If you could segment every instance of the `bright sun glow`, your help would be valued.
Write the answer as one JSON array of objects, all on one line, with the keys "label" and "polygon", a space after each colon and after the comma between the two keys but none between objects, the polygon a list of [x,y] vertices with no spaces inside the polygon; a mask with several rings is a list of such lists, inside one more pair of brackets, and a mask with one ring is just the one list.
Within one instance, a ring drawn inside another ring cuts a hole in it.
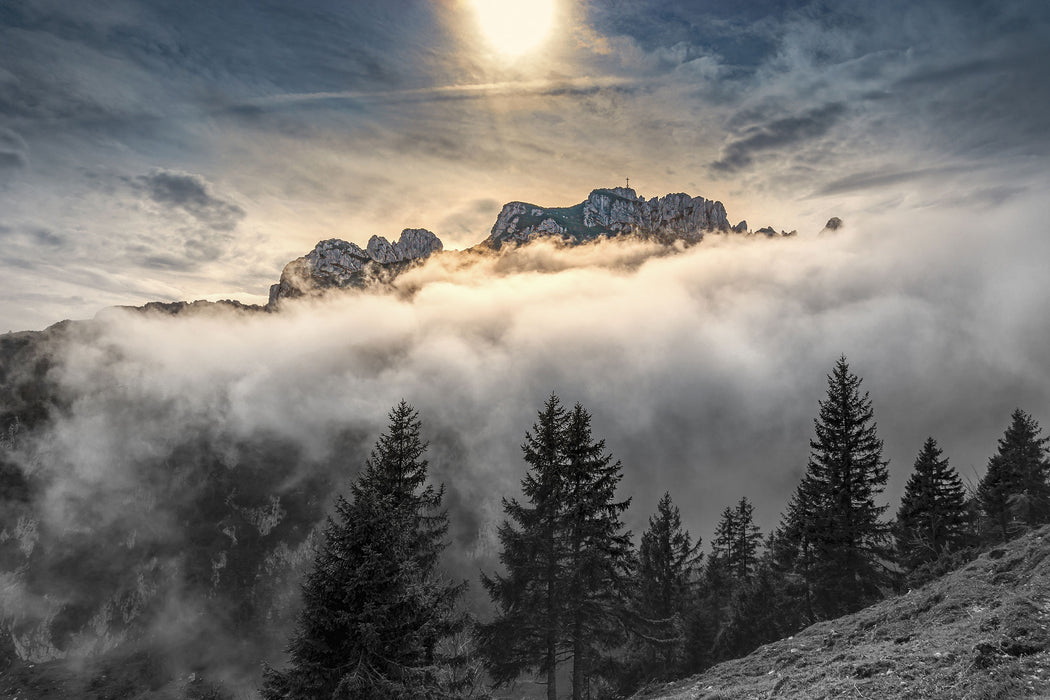
[{"label": "bright sun glow", "polygon": [[546,39],[553,25],[555,12],[555,0],[471,0],[476,10],[481,32],[497,51],[508,56],[518,56],[536,48]]}]

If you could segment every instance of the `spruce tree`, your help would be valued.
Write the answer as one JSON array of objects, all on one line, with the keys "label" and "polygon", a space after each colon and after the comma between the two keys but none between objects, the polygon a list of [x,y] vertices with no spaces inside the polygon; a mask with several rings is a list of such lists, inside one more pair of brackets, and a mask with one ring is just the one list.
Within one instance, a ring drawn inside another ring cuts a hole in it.
[{"label": "spruce tree", "polygon": [[801,629],[799,612],[791,596],[791,590],[765,557],[757,565],[748,583],[735,589],[725,610],[713,651],[715,658],[720,660],[734,658],[745,655],[761,645],[787,636]]},{"label": "spruce tree", "polygon": [[1041,429],[1032,416],[1017,408],[1012,415],[1010,425],[999,440],[997,453],[990,458],[987,470],[978,487],[978,498],[981,508],[986,536],[1003,542],[1026,528],[1050,521],[1050,485],[1048,479],[1050,464],[1047,459],[1047,444],[1050,438],[1040,437]]},{"label": "spruce tree", "polygon": [[712,553],[709,561],[710,577],[718,580],[720,584],[735,588],[750,583],[758,565],[758,551],[762,538],[759,528],[753,522],[753,505],[744,497],[733,507],[725,507],[712,540]]},{"label": "spruce tree", "polygon": [[[806,586],[806,604],[816,617],[829,618],[853,611],[878,598],[892,582],[890,562],[889,525],[880,519],[887,507],[874,502],[885,487],[888,477],[887,463],[882,457],[883,443],[878,437],[869,393],[860,394],[861,379],[850,372],[846,357],[841,357],[828,377],[827,397],[820,402],[807,470],[795,494],[781,529],[780,558],[791,560],[795,573],[802,577]],[[785,544],[792,552],[783,552]]]},{"label": "spruce tree", "polygon": [[900,562],[912,570],[936,560],[943,555],[966,546],[969,536],[965,489],[957,472],[952,468],[933,438],[928,437],[915,461],[912,473],[906,485],[894,528]]},{"label": "spruce tree", "polygon": [[633,555],[630,532],[625,529],[620,515],[629,507],[630,499],[617,502],[615,491],[622,477],[622,465],[605,452],[605,441],[593,439],[589,414],[578,402],[568,416],[564,439],[566,466],[565,510],[568,557],[566,564],[566,618],[570,625],[567,629],[573,662],[572,699],[579,700],[590,695],[590,679],[600,673],[608,660],[607,651],[625,639],[624,613],[631,581]]},{"label": "spruce tree", "polygon": [[615,490],[622,476],[621,465],[605,453],[604,441],[593,441],[588,413],[579,405],[567,413],[553,394],[545,405],[522,447],[529,470],[521,483],[527,505],[510,498],[502,502],[508,518],[498,529],[504,573],[481,578],[498,611],[493,621],[478,626],[479,645],[485,655],[487,667],[497,685],[507,684],[523,673],[532,671],[546,676],[548,699],[557,699],[556,666],[565,659],[573,659],[573,699],[583,698],[590,679],[602,671],[605,650],[623,638],[623,611],[631,570],[630,533],[625,530],[620,518],[630,501],[615,501]]},{"label": "spruce tree", "polygon": [[464,586],[450,584],[442,578],[437,567],[448,525],[446,513],[440,510],[444,491],[427,483],[426,445],[420,438],[421,425],[416,412],[403,401],[390,412],[390,424],[377,443],[360,476],[350,487],[351,498],[337,497],[333,516],[326,521],[313,565],[303,585],[303,607],[288,648],[290,665],[283,671],[266,668],[262,695],[268,699],[438,699],[459,697],[459,689],[441,681],[454,675],[443,672],[445,667],[463,660],[443,654],[440,643],[463,628],[464,621],[455,608]]},{"label": "spruce tree", "polygon": [[766,557],[770,568],[783,584],[782,589],[786,603],[785,608],[792,608],[797,611],[800,623],[811,623],[817,619],[810,584],[814,560],[812,543],[806,535],[806,524],[816,517],[815,510],[808,506],[814,499],[810,496],[809,480],[805,475],[791,498],[778,526],[769,538]]},{"label": "spruce tree", "polygon": [[714,625],[716,629],[711,652],[715,659],[733,658],[749,642],[741,637],[739,621],[734,622],[733,617],[734,606],[750,587],[756,574],[759,562],[759,548],[762,539],[759,529],[753,522],[753,507],[745,496],[735,506],[724,509],[712,540],[712,552],[708,563],[707,578],[709,602],[707,607],[715,613]]},{"label": "spruce tree", "polygon": [[689,532],[682,527],[680,511],[667,492],[658,502],[656,513],[649,518],[648,528],[642,536],[637,558],[637,584],[635,598],[635,610],[647,624],[646,629],[634,637],[630,664],[638,677],[632,680],[669,679],[681,668],[684,648],[684,620],[693,602],[697,572],[702,556],[700,539],[693,545]]},{"label": "spruce tree", "polygon": [[484,655],[486,668],[497,686],[508,684],[522,674],[531,671],[545,676],[548,700],[557,700],[557,665],[566,655],[564,645],[564,569],[567,556],[564,532],[566,458],[564,453],[565,411],[556,395],[551,394],[522,445],[525,462],[530,466],[521,484],[526,503],[504,498],[503,509],[508,517],[498,528],[497,534],[502,547],[499,558],[505,574],[482,575],[482,584],[497,607],[497,614],[491,622],[478,626],[479,647]]}]

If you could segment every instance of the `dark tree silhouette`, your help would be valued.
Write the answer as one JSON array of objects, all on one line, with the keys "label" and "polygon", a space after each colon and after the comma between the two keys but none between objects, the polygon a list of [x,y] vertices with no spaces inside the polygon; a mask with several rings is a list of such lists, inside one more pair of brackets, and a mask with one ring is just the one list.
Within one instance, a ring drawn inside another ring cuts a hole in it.
[{"label": "dark tree silhouette", "polygon": [[879,518],[888,506],[876,504],[875,500],[882,492],[888,479],[887,462],[882,459],[883,442],[878,438],[870,396],[860,393],[861,379],[850,372],[846,357],[841,357],[828,377],[827,397],[820,402],[807,470],[791,502],[776,536],[776,558],[805,583],[805,604],[811,617],[829,618],[853,611],[878,598],[893,582],[892,551],[889,545],[889,525]]},{"label": "dark tree silhouette", "polygon": [[595,441],[592,435],[590,414],[577,402],[568,417],[565,435],[565,451],[567,462],[565,499],[566,533],[568,542],[566,614],[571,626],[568,630],[573,657],[572,699],[579,700],[589,693],[589,682],[606,664],[608,650],[625,639],[624,613],[631,583],[633,554],[630,532],[625,529],[620,515],[629,507],[630,499],[616,501],[616,489],[622,477],[622,465],[605,452],[605,440]]},{"label": "dark tree silhouette", "polygon": [[267,700],[332,698],[347,699],[439,699],[459,697],[460,689],[443,682],[458,675],[445,672],[448,666],[462,663],[463,659],[443,652],[442,642],[463,628],[464,620],[455,607],[464,586],[449,583],[438,573],[438,558],[446,545],[447,515],[440,510],[444,490],[427,484],[426,444],[420,440],[420,422],[415,411],[403,401],[390,412],[390,424],[377,443],[360,476],[350,487],[351,498],[337,497],[334,514],[324,528],[313,566],[303,585],[303,607],[288,648],[290,665],[284,670],[265,669],[263,695]]},{"label": "dark tree silhouette", "polygon": [[530,468],[521,486],[529,505],[504,498],[504,509],[509,518],[498,529],[505,573],[481,578],[498,609],[494,620],[477,628],[485,659],[496,684],[506,684],[527,670],[546,675],[548,698],[556,699],[556,666],[561,660],[573,659],[572,698],[579,700],[588,692],[590,680],[606,667],[605,652],[623,639],[625,601],[630,580],[632,556],[630,537],[620,518],[630,501],[615,501],[615,490],[622,477],[621,464],[605,453],[604,441],[593,440],[589,414],[578,404],[568,413],[553,394],[540,412],[532,431],[527,433],[523,451]]},{"label": "dark tree silhouette", "polygon": [[998,443],[997,453],[990,458],[987,471],[978,486],[977,494],[982,513],[983,528],[986,538],[1003,541],[1032,526],[1050,521],[1050,485],[1047,480],[1050,468],[1047,458],[1047,444],[1050,438],[1040,437],[1041,429],[1032,416],[1017,408],[1012,414],[1011,423]]},{"label": "dark tree silhouette", "polygon": [[656,513],[649,518],[648,528],[642,536],[637,558],[637,570],[634,609],[638,616],[624,666],[623,683],[632,688],[645,681],[672,678],[682,670],[685,648],[685,621],[694,603],[699,566],[703,555],[699,538],[694,545],[688,531],[683,528],[679,508],[675,506],[668,492],[658,502]]},{"label": "dark tree silhouette", "polygon": [[508,684],[524,673],[531,671],[546,676],[548,700],[557,700],[557,665],[563,657],[564,594],[563,582],[566,545],[563,532],[566,460],[563,447],[566,413],[557,396],[552,394],[538,415],[537,421],[526,435],[522,448],[529,469],[522,481],[522,492],[528,504],[504,498],[503,507],[508,519],[499,526],[498,537],[502,546],[500,558],[505,574],[482,575],[482,583],[497,607],[497,613],[492,621],[478,626],[479,645],[487,668],[497,686]]},{"label": "dark tree silhouette", "polygon": [[894,529],[900,563],[911,570],[932,562],[950,552],[966,546],[970,539],[970,520],[967,510],[965,488],[957,472],[952,468],[933,438],[928,437],[916,460],[899,508]]},{"label": "dark tree silhouette", "polygon": [[745,496],[733,507],[727,507],[723,512],[712,541],[712,553],[707,566],[713,570],[712,577],[719,579],[722,585],[733,589],[749,584],[754,576],[759,560],[759,548],[763,538],[753,519],[753,506]]}]

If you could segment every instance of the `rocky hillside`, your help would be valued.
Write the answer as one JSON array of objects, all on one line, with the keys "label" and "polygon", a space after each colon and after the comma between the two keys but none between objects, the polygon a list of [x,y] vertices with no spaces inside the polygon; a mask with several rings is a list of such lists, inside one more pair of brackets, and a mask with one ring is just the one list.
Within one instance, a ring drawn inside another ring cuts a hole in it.
[{"label": "rocky hillside", "polygon": [[814,625],[791,637],[762,647],[746,657],[721,664],[695,677],[636,695],[639,700],[790,698],[892,698],[955,699],[1050,697],[1050,528],[1044,528],[988,552],[966,566],[924,586],[839,619]]}]

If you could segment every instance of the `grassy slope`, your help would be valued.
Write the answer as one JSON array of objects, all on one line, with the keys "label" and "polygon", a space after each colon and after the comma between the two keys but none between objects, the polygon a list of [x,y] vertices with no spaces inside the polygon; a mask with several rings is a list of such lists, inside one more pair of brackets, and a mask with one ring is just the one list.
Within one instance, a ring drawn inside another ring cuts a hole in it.
[{"label": "grassy slope", "polygon": [[1050,526],[990,551],[964,567],[921,588],[881,602],[852,615],[814,625],[789,638],[763,646],[746,657],[720,664],[697,676],[638,694],[638,698],[657,700],[775,698],[991,698],[1050,697]]}]

